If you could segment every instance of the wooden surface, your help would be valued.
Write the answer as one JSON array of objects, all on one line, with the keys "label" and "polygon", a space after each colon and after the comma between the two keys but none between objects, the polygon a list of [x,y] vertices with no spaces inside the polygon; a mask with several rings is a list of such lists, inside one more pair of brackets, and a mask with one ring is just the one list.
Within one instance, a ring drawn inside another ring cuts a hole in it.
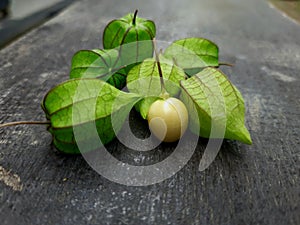
[{"label": "wooden surface", "polygon": [[34,0],[26,1],[22,0],[18,1],[15,0],[11,2],[11,6],[9,9],[9,13],[6,18],[0,19],[0,48],[2,48],[15,40],[23,34],[45,22],[56,15],[60,11],[75,1],[71,0],[60,0],[62,1],[55,0],[44,2]]},{"label": "wooden surface", "polygon": [[[101,47],[102,30],[111,19],[120,17],[138,8],[141,16],[155,20],[157,27],[157,40],[170,41],[189,36],[201,36],[212,40],[219,45],[221,60],[235,64],[234,68],[222,68],[241,91],[245,99],[247,109],[246,116],[247,124],[253,139],[253,146],[248,146],[234,142],[225,142],[219,155],[212,165],[202,173],[197,170],[206,141],[202,139],[189,163],[177,174],[161,183],[145,187],[131,187],[114,183],[104,178],[91,169],[81,156],[67,156],[60,154],[51,147],[51,136],[43,126],[26,126],[12,127],[0,130],[0,224],[205,224],[300,224],[300,142],[299,101],[300,41],[300,26],[285,18],[277,11],[269,7],[267,2],[260,0],[223,0],[207,1],[201,0],[182,1],[178,0],[142,1],[83,0],[76,3],[55,18],[0,51],[0,122],[23,120],[45,120],[40,106],[43,96],[50,88],[67,79],[72,55],[78,50]],[[121,144],[114,142],[109,147],[113,155],[126,161],[141,162],[162,159],[170,151],[170,147],[145,156],[141,153],[135,155],[133,159]],[[133,127],[138,132],[143,132],[143,120]]]}]

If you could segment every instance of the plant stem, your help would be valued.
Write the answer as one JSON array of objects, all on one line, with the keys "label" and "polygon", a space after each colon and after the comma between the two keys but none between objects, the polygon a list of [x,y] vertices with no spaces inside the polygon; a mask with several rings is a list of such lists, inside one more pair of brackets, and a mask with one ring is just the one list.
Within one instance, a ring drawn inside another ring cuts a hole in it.
[{"label": "plant stem", "polygon": [[154,50],[156,62],[158,67],[159,76],[160,76],[161,85],[161,89],[162,95],[168,94],[167,93],[163,77],[163,73],[161,67],[160,61],[159,58],[159,54],[157,50],[156,41],[154,37],[153,42]]},{"label": "plant stem", "polygon": [[134,17],[133,18],[133,22],[132,22],[135,27],[136,24],[136,19],[138,11],[139,10],[135,10]]},{"label": "plant stem", "polygon": [[3,124],[0,124],[0,128],[12,126],[21,125],[49,125],[51,124],[50,121],[19,121],[15,122],[11,122]]},{"label": "plant stem", "polygon": [[224,62],[220,62],[219,65],[220,66],[224,65],[222,66],[228,66],[233,67],[235,65],[233,64]]}]

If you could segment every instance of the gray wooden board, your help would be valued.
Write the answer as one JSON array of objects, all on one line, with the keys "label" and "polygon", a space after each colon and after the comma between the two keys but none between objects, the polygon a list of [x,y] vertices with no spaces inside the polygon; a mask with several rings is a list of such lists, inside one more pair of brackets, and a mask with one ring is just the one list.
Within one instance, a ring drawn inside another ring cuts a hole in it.
[{"label": "gray wooden board", "polygon": [[[51,136],[43,126],[24,126],[12,127],[0,130],[0,224],[229,224],[300,224],[300,171],[299,142],[300,124],[299,119],[300,26],[269,7],[267,2],[260,0],[223,0],[207,1],[201,0],[182,1],[178,0],[142,1],[110,1],[85,0],[76,3],[50,21],[21,38],[0,52],[0,122],[23,120],[45,120],[40,106],[43,96],[50,88],[67,79],[72,55],[78,50],[101,47],[102,31],[108,21],[121,16],[138,8],[141,16],[155,20],[157,27],[157,40],[172,41],[183,37],[199,36],[211,39],[219,45],[221,60],[236,64],[233,68],[222,68],[243,94],[247,108],[246,115],[246,124],[252,135],[253,145],[249,146],[236,142],[226,141],[214,163],[205,172],[198,172],[198,166],[207,140],[200,139],[194,154],[186,166],[172,177],[160,183],[144,187],[134,187],[117,184],[101,176],[92,169],[81,156],[68,156],[60,154],[51,147]],[[165,145],[149,153],[134,153],[116,141],[107,147],[114,156],[126,162],[142,164],[161,160],[170,154],[174,146]],[[137,123],[132,123],[133,130],[140,136],[147,132],[146,125],[141,119],[136,119]],[[134,112],[131,117],[139,117]]]}]

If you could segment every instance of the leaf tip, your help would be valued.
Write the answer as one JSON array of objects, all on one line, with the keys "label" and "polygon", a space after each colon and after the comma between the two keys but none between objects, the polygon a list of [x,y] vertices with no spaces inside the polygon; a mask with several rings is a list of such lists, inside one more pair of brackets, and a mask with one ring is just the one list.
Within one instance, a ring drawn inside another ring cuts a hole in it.
[{"label": "leaf tip", "polygon": [[248,130],[247,129],[246,127],[244,131],[244,132],[241,133],[241,141],[246,144],[251,145],[253,144],[251,136]]}]

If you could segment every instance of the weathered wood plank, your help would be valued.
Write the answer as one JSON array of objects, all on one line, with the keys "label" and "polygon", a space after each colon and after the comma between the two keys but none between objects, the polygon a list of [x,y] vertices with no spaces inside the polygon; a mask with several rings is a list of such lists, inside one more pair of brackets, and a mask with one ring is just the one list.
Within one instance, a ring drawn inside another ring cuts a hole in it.
[{"label": "weathered wood plank", "polygon": [[[40,107],[40,103],[45,93],[52,87],[68,78],[71,57],[77,50],[101,47],[101,32],[108,21],[139,8],[141,16],[153,19],[157,24],[158,40],[169,41],[190,36],[200,36],[208,38],[216,42],[220,48],[222,60],[234,63],[234,68],[223,68],[244,95],[247,107],[247,125],[251,132],[254,144],[249,146],[233,142],[225,142],[220,154],[208,170],[200,173],[198,167],[206,140],[201,139],[193,157],[185,167],[173,177],[161,183],[145,187],[131,187],[117,184],[109,181],[92,170],[82,157],[60,155],[50,147],[51,138],[44,127],[34,126],[12,127],[0,130],[0,165],[3,170],[20,177],[21,191],[15,191],[2,180],[0,184],[0,218],[3,224],[217,224],[299,224],[300,181],[299,177],[300,169],[299,135],[300,131],[299,112],[300,26],[291,22],[269,7],[266,2],[258,0],[248,1],[232,1],[228,0],[208,1],[127,1],[118,2],[105,0],[100,2],[96,0],[86,0],[77,3],[46,24],[33,31],[0,52],[0,122],[20,120],[43,120],[44,116]],[[130,162],[145,163],[160,160],[170,154],[172,147],[147,155],[133,153],[117,141],[108,146],[114,157]],[[134,128],[139,135],[146,130],[142,120]]]}]

